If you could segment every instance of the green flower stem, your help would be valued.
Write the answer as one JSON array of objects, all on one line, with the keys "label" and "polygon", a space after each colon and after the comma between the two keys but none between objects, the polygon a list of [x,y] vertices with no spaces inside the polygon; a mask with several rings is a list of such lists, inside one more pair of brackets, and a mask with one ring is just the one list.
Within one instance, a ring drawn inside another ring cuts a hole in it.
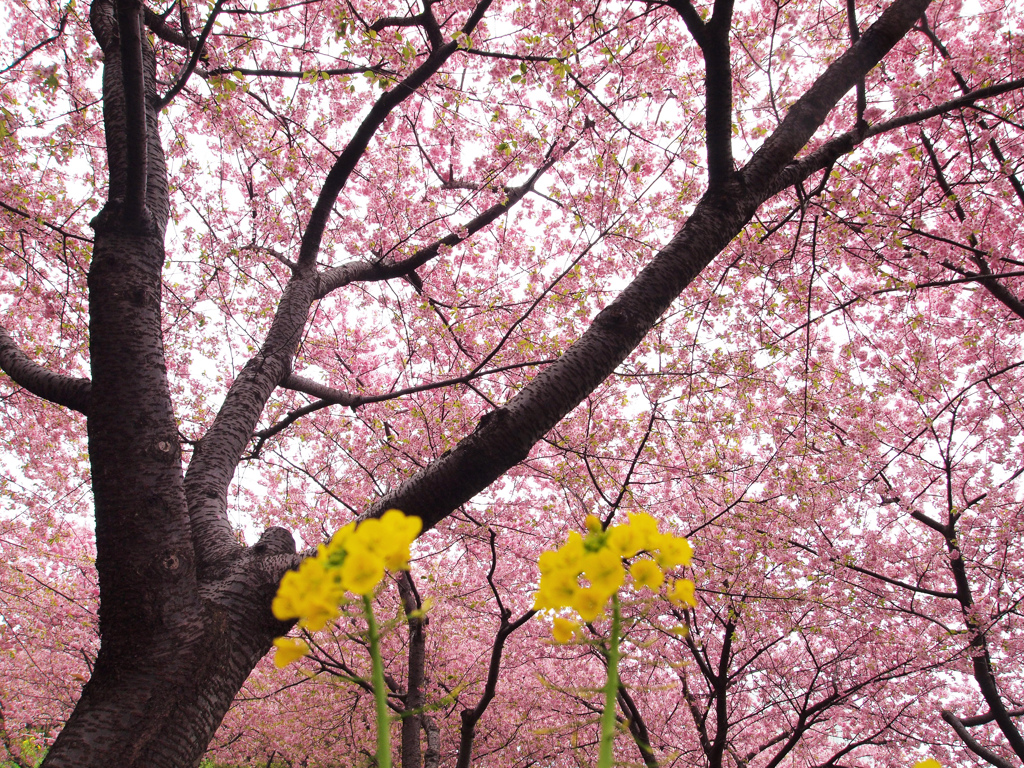
[{"label": "green flower stem", "polygon": [[619,682],[618,673],[620,618],[620,608],[617,594],[613,594],[612,599],[612,623],[607,652],[607,678],[604,690],[605,696],[604,707],[601,718],[601,729],[599,759],[597,768],[610,768],[613,764],[613,749],[616,726],[616,702]]},{"label": "green flower stem", "polygon": [[377,768],[391,768],[390,727],[390,719],[387,702],[387,691],[385,685],[379,642],[379,629],[374,616],[370,595],[363,595],[364,612],[367,620],[372,666],[372,682],[376,707],[377,729]]}]

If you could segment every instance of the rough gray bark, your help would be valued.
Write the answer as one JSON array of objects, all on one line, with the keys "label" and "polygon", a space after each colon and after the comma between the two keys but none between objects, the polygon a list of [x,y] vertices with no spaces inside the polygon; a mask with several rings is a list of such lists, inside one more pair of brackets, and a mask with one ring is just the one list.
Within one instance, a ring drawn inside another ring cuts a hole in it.
[{"label": "rough gray bark", "polygon": [[425,636],[426,618],[415,613],[423,608],[409,573],[401,573],[397,579],[400,596],[407,619],[408,631],[408,666],[404,706],[401,724],[401,768],[423,768],[423,758],[420,732],[423,724],[424,686],[424,678],[426,659],[426,640]]},{"label": "rough gray bark", "polygon": [[[280,574],[294,559],[294,545],[288,532],[273,529],[253,548],[221,547],[220,567],[199,573],[195,532],[189,516],[178,438],[166,376],[161,329],[161,282],[168,203],[164,162],[156,127],[153,55],[136,25],[133,33],[139,56],[123,57],[129,35],[118,31],[118,17],[140,16],[141,5],[114,8],[112,1],[94,2],[90,20],[104,52],[104,109],[111,177],[109,202],[93,223],[96,235],[89,276],[91,385],[88,389],[87,426],[95,503],[101,646],[92,675],[73,714],[46,757],[46,766],[183,766],[196,764],[237,690],[282,626],[272,618],[268,606]],[[127,93],[124,82],[133,78],[145,88],[144,98]],[[132,100],[149,107],[126,119]],[[140,175],[138,152],[145,152]]]}]

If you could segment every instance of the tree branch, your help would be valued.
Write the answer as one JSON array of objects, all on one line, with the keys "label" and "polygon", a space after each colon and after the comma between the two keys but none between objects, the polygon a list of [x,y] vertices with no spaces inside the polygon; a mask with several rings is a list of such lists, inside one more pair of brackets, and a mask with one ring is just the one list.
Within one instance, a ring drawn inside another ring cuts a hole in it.
[{"label": "tree branch", "polygon": [[723,184],[733,174],[732,133],[732,80],[729,35],[733,10],[733,0],[715,0],[713,14],[706,28],[706,43],[701,46],[705,62],[706,139],[707,143],[709,186],[713,187]]},{"label": "tree branch", "polygon": [[[523,185],[509,191],[506,199],[486,210],[472,220],[457,233],[453,233],[418,251],[407,259],[389,264],[374,262],[354,262],[327,270],[313,277],[317,291],[313,299],[323,298],[332,291],[356,281],[375,281],[391,279],[413,273],[415,269],[441,253],[441,249],[453,247],[464,241],[491,223],[521,201],[537,181],[575,142],[571,142],[560,152],[552,151],[547,162],[535,171]],[[545,364],[550,360],[515,364],[482,371],[478,367],[462,377],[419,385],[380,395],[362,396],[335,389],[287,372],[280,385],[322,399],[297,409],[273,426],[255,433],[258,442],[250,454],[258,455],[264,442],[304,416],[331,405],[339,404],[354,408],[364,404],[389,400],[422,391],[460,384],[466,384],[480,376],[526,366]],[[298,280],[298,265],[287,262],[295,274],[293,280]]]},{"label": "tree branch", "polygon": [[127,173],[123,205],[123,214],[128,222],[140,223],[146,220],[146,207],[148,144],[146,101],[142,48],[142,20],[143,12],[141,0],[115,0],[120,52],[121,72],[124,97],[125,131]]},{"label": "tree branch", "polygon": [[500,626],[493,643],[484,691],[474,709],[464,709],[461,713],[462,722],[456,768],[468,768],[471,764],[472,747],[475,736],[475,727],[494,697],[500,672],[501,659],[505,642],[510,635],[533,617],[537,611],[529,610],[513,622],[509,622],[509,612],[502,607]]},{"label": "tree branch", "polygon": [[3,326],[0,326],[0,367],[16,384],[40,398],[88,415],[91,383],[88,379],[71,377],[55,373],[32,361],[17,345]]},{"label": "tree branch", "polygon": [[38,43],[28,48],[24,53],[19,56],[9,65],[0,69],[0,74],[3,74],[11,70],[34,53],[59,39],[63,35],[66,25],[69,11],[65,10],[61,15],[59,19],[57,31],[52,35],[44,39]]},{"label": "tree branch", "polygon": [[[377,130],[396,107],[418,91],[459,48],[459,40],[451,40],[446,44],[434,49],[429,57],[402,81],[378,99],[330,170],[316,202],[302,237],[297,263],[300,268],[312,268],[316,260],[330,213],[348,178],[359,161]],[[467,36],[476,26],[493,0],[481,0],[461,30]]]},{"label": "tree branch", "polygon": [[618,701],[627,720],[629,730],[647,768],[658,768],[658,763],[651,744],[650,735],[645,722],[639,710],[624,684],[620,682],[618,692]]},{"label": "tree branch", "polygon": [[[834,555],[825,555],[830,562],[852,571],[917,594],[925,594],[933,597],[947,599],[957,599],[957,593],[939,590],[934,590],[916,585],[906,583],[869,569],[856,565]],[[817,551],[809,546],[792,540],[788,543],[815,555],[820,555]]]},{"label": "tree branch", "polygon": [[973,106],[975,102],[1024,88],[1024,77],[997,85],[977,89],[965,95],[930,108],[888,120],[870,127],[865,132],[851,131],[834,137],[800,160],[789,165],[773,182],[774,194],[808,178],[815,173],[831,166],[841,156],[850,152],[867,139],[965,107]]},{"label": "tree branch", "polygon": [[963,722],[948,710],[941,710],[941,717],[951,726],[968,749],[996,768],[1015,768],[1012,764],[979,743],[967,730]]},{"label": "tree branch", "polygon": [[588,330],[559,358],[502,407],[483,416],[475,431],[459,442],[455,447],[368,508],[366,515],[376,516],[393,507],[421,517],[427,530],[527,456],[535,443],[611,374],[639,343],[677,297],[744,227],[761,203],[776,192],[778,177],[844,94],[908,31],[928,5],[928,0],[896,0],[850,49],[820,76],[742,172],[703,196],[684,226],[607,308],[596,316]]},{"label": "tree branch", "polygon": [[[212,565],[234,556],[237,548],[226,514],[227,490],[243,451],[272,392],[289,376],[293,358],[313,301],[320,297],[321,277],[315,270],[315,259],[331,207],[378,127],[392,110],[425,83],[458,48],[457,42],[453,41],[434,54],[404,81],[378,100],[328,174],[303,238],[294,273],[285,290],[264,345],[245,367],[232,385],[212,425],[197,445],[186,475],[185,485],[199,566]],[[462,29],[467,33],[475,27],[491,0],[483,0]],[[199,42],[199,52],[223,0],[218,0]],[[415,268],[406,260],[400,274]]]},{"label": "tree branch", "polygon": [[201,74],[207,77],[228,74],[235,74],[258,77],[268,77],[305,78],[319,75],[334,76],[360,74],[368,72],[388,73],[381,64],[371,66],[356,66],[340,68],[334,68],[307,70],[285,70],[262,68],[249,68],[233,66],[221,67],[208,70]]},{"label": "tree branch", "polygon": [[[1006,286],[994,279],[988,263],[985,258],[985,252],[980,249],[977,237],[973,232],[968,232],[968,239],[970,258],[979,269],[979,273],[973,273],[943,260],[942,265],[952,271],[970,278],[976,278],[989,293],[1013,312],[1024,320],[1024,305]],[[933,144],[928,138],[926,133],[922,130],[920,136],[927,153],[937,181],[945,196],[953,202],[953,210],[958,220],[964,225],[967,220],[967,215],[960,201],[948,181]],[[957,247],[962,247],[958,242]]]},{"label": "tree branch", "polygon": [[406,259],[391,263],[365,261],[353,262],[325,270],[321,275],[317,298],[323,298],[331,292],[353,282],[383,281],[407,275],[439,255],[443,249],[449,249],[463,242],[502,216],[523,199],[544,173],[576,143],[571,141],[561,152],[556,152],[520,186],[507,191],[507,198],[485,210],[458,230],[420,249]]},{"label": "tree branch", "polygon": [[703,46],[706,32],[704,21],[694,7],[691,0],[667,0],[667,5],[675,10],[680,16],[691,35],[698,44],[698,46]]},{"label": "tree branch", "polygon": [[401,768],[422,768],[423,758],[420,743],[421,718],[424,700],[423,689],[426,653],[425,644],[425,629],[426,621],[421,612],[422,605],[409,572],[403,571],[397,577],[399,591],[408,626],[409,639],[408,644],[408,669],[401,729]]},{"label": "tree branch", "polygon": [[92,243],[93,239],[89,237],[66,230],[62,227],[40,219],[21,209],[0,201],[0,208],[25,219],[49,229],[65,238],[72,239],[87,243]]},{"label": "tree branch", "polygon": [[[971,717],[958,718],[963,725],[968,728],[975,727],[995,721],[995,716],[991,711],[985,714]],[[1008,716],[1013,717],[1020,717],[1024,716],[1024,709],[1015,709],[1007,712]]]},{"label": "tree branch", "polygon": [[[864,113],[866,109],[866,93],[865,78],[861,77],[856,85],[856,120],[857,130],[860,131],[866,128]],[[856,43],[860,35],[856,15],[855,0],[847,0],[847,18],[851,41]]]},{"label": "tree branch", "polygon": [[727,181],[733,172],[732,137],[732,82],[729,37],[734,0],[716,0],[711,19],[705,24],[690,0],[669,0],[668,4],[679,14],[691,35],[701,49],[705,64],[705,119],[709,186],[715,187]]},{"label": "tree branch", "polygon": [[295,374],[290,374],[279,386],[319,398],[327,404],[339,404],[354,407],[358,396],[319,383]]},{"label": "tree branch", "polygon": [[725,624],[718,669],[713,679],[716,719],[716,728],[715,739],[712,745],[711,751],[708,755],[709,765],[713,768],[721,768],[727,740],[729,724],[727,695],[729,686],[728,669],[732,659],[732,645],[734,638],[736,626],[734,621],[731,617]]},{"label": "tree branch", "polygon": [[[701,709],[701,705],[696,696],[690,691],[685,666],[676,671],[681,682],[683,696],[698,734],[698,740],[706,757],[711,751],[711,742],[707,732],[707,711]],[[692,646],[687,644],[691,652],[697,660],[702,670],[701,659]]]},{"label": "tree branch", "polygon": [[146,5],[143,10],[145,26],[151,30],[156,36],[165,41],[189,51],[193,50],[196,46],[195,40],[187,39],[185,35],[166,24],[165,17],[158,14],[152,10]]},{"label": "tree branch", "polygon": [[281,386],[322,399],[296,409],[275,424],[254,434],[258,441],[250,454],[258,455],[264,442],[271,437],[281,432],[300,418],[332,405],[341,405],[354,408],[367,404],[386,401],[425,391],[451,386],[468,384],[480,377],[509,370],[551,363],[553,359],[521,363],[516,363],[480,371],[475,370],[463,376],[409,387],[378,395],[358,395],[317,383],[296,375],[290,375]]},{"label": "tree branch", "polygon": [[440,730],[433,718],[426,714],[422,714],[421,719],[426,738],[427,745],[424,755],[423,768],[438,768],[441,756],[440,743]]},{"label": "tree branch", "polygon": [[[963,557],[958,545],[955,526],[958,516],[950,506],[948,524],[945,528],[944,534],[948,556],[947,561],[953,575],[964,623],[970,632],[969,653],[973,674],[991,715],[1011,748],[1020,760],[1024,760],[1024,739],[1003,702],[992,665],[986,634],[986,629],[979,621],[974,608],[974,600]],[[950,467],[947,461],[947,474]]]},{"label": "tree branch", "polygon": [[197,560],[200,567],[212,565],[234,557],[239,549],[226,514],[227,491],[244,450],[252,436],[260,416],[271,394],[288,376],[317,288],[316,274],[296,274],[289,281],[282,296],[266,339],[259,351],[242,369],[231,386],[212,424],[197,444],[185,476],[185,487]]},{"label": "tree branch", "polygon": [[390,27],[419,27],[423,29],[432,48],[437,49],[443,45],[443,37],[437,20],[432,10],[433,0],[424,0],[423,4],[424,8],[422,12],[414,16],[400,17],[383,17],[374,22],[368,29],[378,32]]},{"label": "tree branch", "polygon": [[[994,136],[990,136],[988,142],[989,147],[1011,185],[1020,202],[1024,205],[1024,186],[1013,172],[1009,169],[1005,157]],[[923,15],[917,28],[930,40],[935,48],[945,60],[950,61],[952,57],[949,51],[928,24],[927,15]],[[970,89],[965,79],[955,66],[951,65],[950,70],[959,87],[964,94],[969,93]],[[983,131],[990,131],[989,125],[984,119],[979,117],[977,121]]]},{"label": "tree branch", "polygon": [[841,57],[830,65],[801,98],[792,106],[779,126],[753,156],[743,173],[745,183],[749,186],[782,189],[794,182],[778,187],[782,172],[811,137],[840,99],[900,41],[928,7],[930,0],[896,0],[881,15]]},{"label": "tree branch", "polygon": [[[995,298],[1019,317],[1024,319],[1024,303],[1005,286],[998,281],[1000,277],[1014,277],[1024,275],[1024,272],[1017,271],[1006,273],[992,273],[987,261],[979,255],[975,254],[972,259],[978,266],[980,271],[976,273],[957,267],[947,262],[942,262],[942,266],[964,276],[963,281],[976,282],[980,284]],[[951,283],[961,281],[946,281]]]},{"label": "tree branch", "polygon": [[424,18],[421,13],[415,16],[397,17],[381,17],[371,24],[369,28],[371,31],[378,32],[382,31],[387,28],[395,28],[422,27],[424,23]]},{"label": "tree branch", "polygon": [[158,112],[168,105],[184,87],[197,65],[202,56],[206,41],[211,33],[217,17],[223,5],[226,0],[217,0],[197,41],[188,62],[172,86],[158,102],[157,107]]}]

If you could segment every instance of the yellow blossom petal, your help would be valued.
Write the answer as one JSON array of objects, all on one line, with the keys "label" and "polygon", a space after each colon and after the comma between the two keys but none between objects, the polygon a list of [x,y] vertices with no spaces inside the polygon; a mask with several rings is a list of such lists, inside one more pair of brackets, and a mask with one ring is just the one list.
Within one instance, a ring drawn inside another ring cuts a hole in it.
[{"label": "yellow blossom petal", "polygon": [[570,570],[559,569],[542,574],[542,575],[534,606],[534,610],[557,609],[571,606],[579,589],[577,573]]},{"label": "yellow blossom petal", "polygon": [[569,567],[574,566],[580,563],[585,554],[585,548],[582,536],[577,531],[570,531],[567,541],[558,551],[563,567]]},{"label": "yellow blossom petal", "polygon": [[629,525],[633,530],[639,550],[647,550],[655,548],[660,536],[656,520],[649,514],[641,512],[642,513],[628,513]]},{"label": "yellow blossom petal", "polygon": [[422,520],[415,516],[408,516],[396,509],[388,509],[381,518],[381,522],[385,530],[401,540],[410,543],[418,536],[422,529]]},{"label": "yellow blossom petal", "polygon": [[647,558],[636,560],[630,567],[630,574],[633,578],[635,591],[639,591],[645,586],[653,592],[657,592],[661,586],[664,580],[664,573],[657,563]]},{"label": "yellow blossom petal", "polygon": [[299,626],[314,632],[321,630],[330,622],[337,618],[340,614],[336,605],[324,603],[316,603],[310,602],[305,606],[303,616],[299,622]]},{"label": "yellow blossom petal", "polygon": [[398,510],[392,509],[384,513],[380,520],[380,525],[376,532],[380,539],[374,543],[374,551],[384,558],[386,566],[392,570],[409,570],[410,546],[422,528],[422,522],[420,518],[407,516]]},{"label": "yellow blossom petal", "polygon": [[324,558],[318,557],[304,559],[297,571],[290,571],[283,577],[272,605],[272,610],[276,618],[283,620],[298,618],[302,626],[318,630],[328,621],[337,616],[337,605],[343,594],[343,587],[337,569],[327,569]]},{"label": "yellow blossom petal", "polygon": [[578,622],[573,621],[556,616],[553,620],[552,634],[556,642],[560,644],[564,644],[570,641],[579,626]]},{"label": "yellow blossom petal", "polygon": [[931,758],[915,763],[914,768],[942,768],[941,764],[933,758]]},{"label": "yellow blossom petal", "polygon": [[611,550],[620,556],[628,558],[633,556],[638,552],[640,548],[635,530],[627,525],[618,525],[610,528],[608,532],[608,545]]},{"label": "yellow blossom petal", "polygon": [[609,594],[617,590],[624,583],[625,573],[621,557],[610,549],[603,549],[589,554],[583,560],[583,573],[590,582],[591,586]]},{"label": "yellow blossom petal", "polygon": [[411,557],[410,547],[407,543],[400,547],[393,547],[389,548],[383,553],[384,561],[386,568],[393,571],[406,570],[410,570],[410,566],[409,562]]},{"label": "yellow blossom petal", "polygon": [[353,534],[356,528],[356,524],[352,522],[340,529],[333,535],[326,549],[329,555],[333,555],[337,553],[344,553],[347,549],[346,544]]},{"label": "yellow blossom petal", "polygon": [[675,604],[681,606],[685,604],[696,608],[695,589],[694,582],[688,579],[676,579],[668,594],[668,599]]},{"label": "yellow blossom petal", "polygon": [[660,566],[666,570],[679,566],[689,565],[693,550],[686,537],[677,537],[670,534],[662,534],[655,558]]},{"label": "yellow blossom petal", "polygon": [[347,543],[347,552],[359,551],[376,552],[383,538],[383,526],[380,520],[375,518],[371,518],[361,521]]},{"label": "yellow blossom petal", "polygon": [[539,571],[543,574],[559,569],[561,565],[561,559],[557,551],[547,550],[542,553],[538,561]]},{"label": "yellow blossom petal", "polygon": [[585,526],[588,532],[593,533],[600,533],[603,529],[603,525],[600,519],[596,515],[588,514],[585,520]]},{"label": "yellow blossom petal", "polygon": [[315,632],[340,615],[339,606],[343,600],[346,589],[358,595],[368,595],[383,578],[385,565],[394,570],[409,569],[410,546],[422,527],[421,519],[405,515],[397,510],[388,510],[381,520],[371,519],[360,524],[350,523],[337,531],[328,544],[318,545],[316,556],[305,559],[296,570],[285,573],[271,606],[274,616],[280,620],[298,619],[301,627]]},{"label": "yellow blossom petal", "polygon": [[277,668],[283,668],[289,664],[305,656],[309,653],[309,648],[305,641],[298,639],[283,637],[278,637],[272,642],[276,650],[274,657],[274,663]]},{"label": "yellow blossom petal", "polygon": [[576,610],[585,622],[592,622],[603,613],[604,608],[611,594],[592,587],[587,588],[581,588],[577,591],[571,607]]},{"label": "yellow blossom petal", "polygon": [[301,590],[297,582],[297,572],[289,571],[284,576],[279,586],[278,591],[272,603],[272,614],[279,620],[283,621],[299,617],[300,613],[297,604],[301,598],[300,594]]},{"label": "yellow blossom petal", "polygon": [[366,595],[372,592],[375,587],[383,579],[385,570],[383,559],[375,553],[365,550],[349,551],[342,566],[342,573],[345,585],[348,590],[358,595]]}]

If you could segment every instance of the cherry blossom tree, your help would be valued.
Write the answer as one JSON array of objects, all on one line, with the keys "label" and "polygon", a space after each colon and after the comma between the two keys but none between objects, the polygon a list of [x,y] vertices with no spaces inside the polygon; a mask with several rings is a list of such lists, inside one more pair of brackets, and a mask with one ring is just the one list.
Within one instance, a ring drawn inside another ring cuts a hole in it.
[{"label": "cherry blossom tree", "polygon": [[[0,690],[0,732],[5,760],[18,765],[35,765],[71,710],[83,683],[88,679],[98,648],[95,613],[97,592],[90,536],[64,522],[53,527],[31,526],[16,518],[4,522],[0,539],[5,561],[4,587],[0,605],[3,622],[0,629],[4,652],[0,659],[3,686]],[[50,552],[48,557],[37,556],[43,550]]]},{"label": "cherry blossom tree", "polygon": [[1020,266],[1020,8],[1004,2],[643,2],[186,2],[23,0],[9,4],[0,70],[0,175],[4,480],[4,664],[20,671],[0,688],[6,751],[19,761],[30,730],[42,746],[67,712],[44,765],[196,765],[206,750],[267,762],[358,760],[370,727],[359,633],[343,620],[317,643],[305,676],[284,677],[260,664],[274,637],[290,630],[268,610],[282,575],[347,520],[397,508],[425,522],[414,572],[385,590],[392,697],[404,765],[572,763],[593,752],[603,625],[593,624],[578,644],[555,648],[531,608],[538,555],[593,513],[604,519],[643,509],[694,541],[698,606],[686,611],[646,599],[629,606],[617,747],[624,761],[751,765],[905,765],[930,754],[1007,766],[1021,762],[1021,539]]}]

